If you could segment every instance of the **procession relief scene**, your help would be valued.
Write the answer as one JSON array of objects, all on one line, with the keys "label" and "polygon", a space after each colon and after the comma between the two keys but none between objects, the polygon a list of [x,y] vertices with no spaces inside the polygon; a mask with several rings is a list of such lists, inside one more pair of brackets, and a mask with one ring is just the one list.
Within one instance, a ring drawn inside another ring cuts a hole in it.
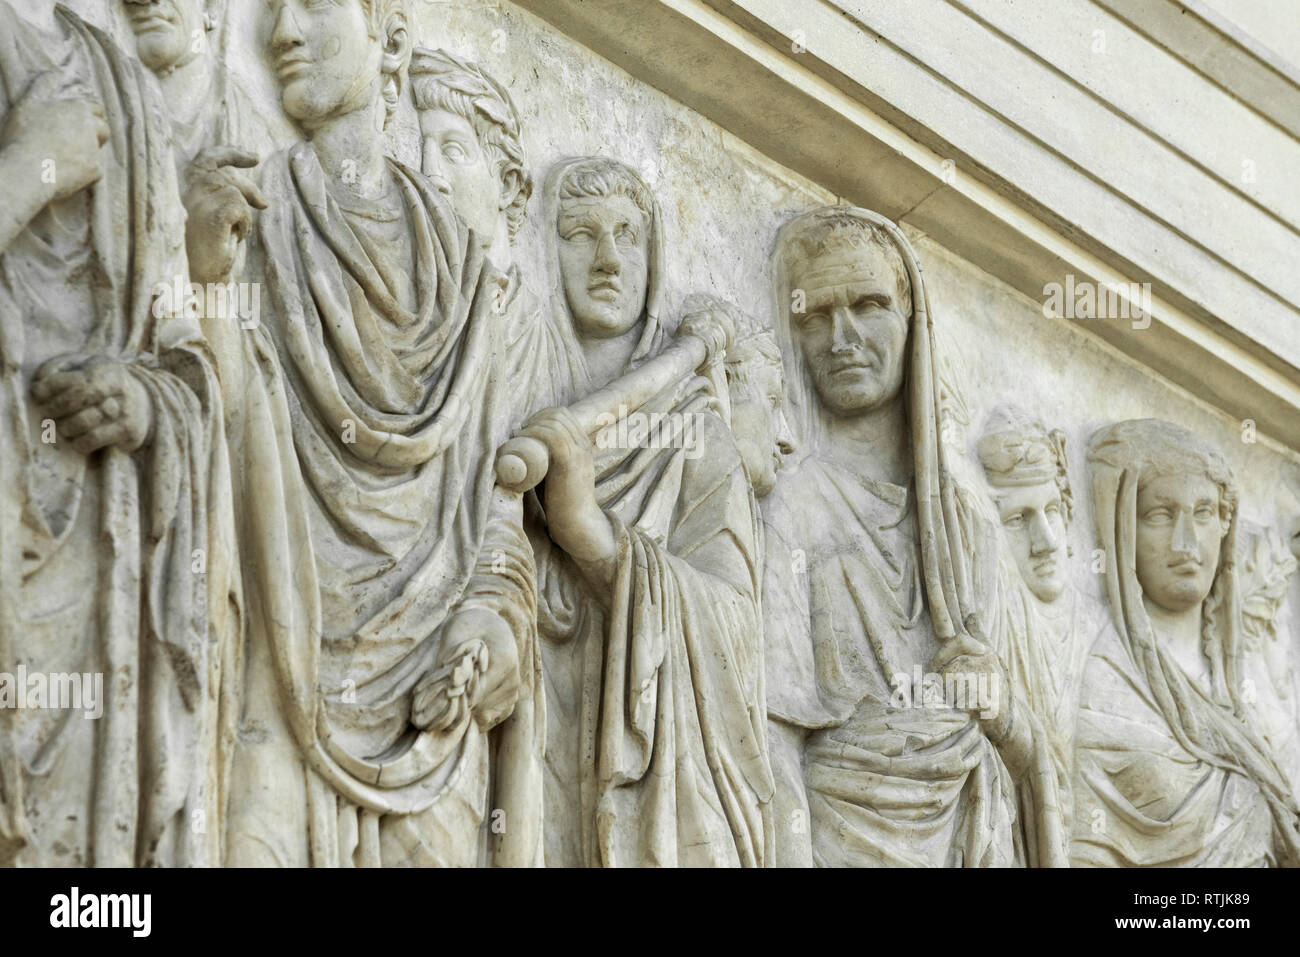
[{"label": "procession relief scene", "polygon": [[0,0],[0,866],[1016,867],[1300,866],[1299,456],[1243,436],[1240,423],[1113,354],[924,235],[807,181],[509,4],[354,0]]}]

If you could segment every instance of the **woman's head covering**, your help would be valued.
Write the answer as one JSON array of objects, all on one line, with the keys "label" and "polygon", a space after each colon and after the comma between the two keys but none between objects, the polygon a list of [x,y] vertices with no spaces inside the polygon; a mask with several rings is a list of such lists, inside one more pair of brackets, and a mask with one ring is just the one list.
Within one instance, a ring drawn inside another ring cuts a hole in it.
[{"label": "woman's head covering", "polygon": [[[1280,840],[1278,851],[1284,860],[1300,866],[1300,815],[1290,788],[1267,747],[1248,725],[1238,672],[1240,631],[1238,574],[1235,559],[1237,536],[1237,488],[1224,456],[1184,428],[1154,418],[1121,422],[1099,430],[1090,440],[1089,455],[1098,539],[1107,554],[1105,582],[1113,622],[1121,641],[1146,682],[1157,707],[1181,745],[1202,761],[1254,780],[1269,803]],[[1157,476],[1188,473],[1205,476],[1220,488],[1220,515],[1227,525],[1218,568],[1203,610],[1202,649],[1210,664],[1212,688],[1209,696],[1194,684],[1158,643],[1143,601],[1143,591],[1136,572],[1137,495],[1141,486]]]},{"label": "woman's head covering", "polygon": [[558,218],[565,193],[591,196],[624,195],[645,212],[648,219],[648,270],[642,334],[629,363],[629,369],[657,354],[664,344],[663,312],[666,288],[664,246],[661,212],[653,194],[638,172],[623,162],[609,158],[588,156],[566,159],[555,164],[548,173],[543,190],[542,224],[546,269],[552,307],[552,330],[560,341],[561,353],[568,363],[569,383],[557,384],[557,391],[570,401],[593,391],[564,287],[558,251]]},{"label": "woman's head covering", "polygon": [[976,592],[976,572],[989,558],[970,538],[975,519],[966,494],[959,493],[952,464],[939,434],[945,408],[935,351],[932,315],[919,261],[909,241],[895,224],[879,214],[856,207],[838,206],[812,209],[784,225],[778,233],[774,255],[775,332],[785,360],[787,399],[802,447],[813,457],[826,450],[826,415],[798,340],[790,324],[794,290],[792,267],[795,254],[805,258],[837,244],[853,245],[864,250],[877,249],[899,272],[898,302],[910,315],[909,356],[904,391],[908,405],[923,572],[932,626],[941,643],[959,636],[987,642],[975,618],[982,605]]}]

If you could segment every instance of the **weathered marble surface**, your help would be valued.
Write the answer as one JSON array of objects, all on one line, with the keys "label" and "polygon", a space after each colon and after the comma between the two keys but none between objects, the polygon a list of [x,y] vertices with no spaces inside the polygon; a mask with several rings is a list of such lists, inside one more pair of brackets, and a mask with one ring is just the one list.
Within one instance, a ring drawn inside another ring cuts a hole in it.
[{"label": "weathered marble surface", "polygon": [[[912,229],[843,202],[507,2],[83,0],[69,10],[0,1],[0,346],[6,455],[0,457],[0,862],[19,865],[514,866],[1074,866],[1300,864],[1300,725],[1294,537],[1300,528],[1300,456],[1188,394]],[[20,674],[102,676],[101,714],[15,703]]]}]

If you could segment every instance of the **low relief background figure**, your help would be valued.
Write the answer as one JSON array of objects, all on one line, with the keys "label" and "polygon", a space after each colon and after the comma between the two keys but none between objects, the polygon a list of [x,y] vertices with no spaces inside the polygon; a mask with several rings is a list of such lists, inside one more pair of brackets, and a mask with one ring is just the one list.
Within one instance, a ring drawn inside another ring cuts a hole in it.
[{"label": "low relief background figure", "polygon": [[542,713],[533,561],[523,529],[520,497],[495,488],[494,451],[510,434],[502,334],[492,303],[504,282],[438,190],[422,175],[385,156],[382,130],[399,101],[411,48],[405,7],[399,0],[349,0],[328,4],[279,0],[269,41],[284,105],[307,139],[266,161],[263,188],[270,205],[260,216],[249,258],[267,299],[262,324],[242,335],[241,414],[231,422],[232,457],[242,484],[241,544],[249,620],[241,693],[244,709],[234,749],[227,843],[228,864],[319,866],[540,864]]},{"label": "low relief background figure", "polygon": [[[548,865],[762,865],[770,858],[770,782],[762,726],[756,547],[748,481],[730,433],[716,411],[716,394],[706,378],[687,373],[655,388],[653,397],[620,410],[614,397],[605,428],[593,437],[566,407],[545,410],[532,417],[522,434],[545,444],[550,460],[534,528],[548,706],[546,858]],[[550,372],[565,407],[596,392],[617,397],[621,375],[642,366],[651,368],[665,350],[662,228],[655,199],[636,171],[612,159],[582,158],[561,162],[550,172],[543,197],[554,311],[546,332],[555,345]],[[631,439],[631,430],[648,421],[656,423]]]},{"label": "low relief background figure", "polygon": [[1243,702],[1252,706],[1259,721],[1258,729],[1276,757],[1294,792],[1300,794],[1300,677],[1297,673],[1293,634],[1294,623],[1284,602],[1294,583],[1297,561],[1280,535],[1270,528],[1242,535],[1241,577],[1242,607],[1242,658]]},{"label": "low relief background figure", "polygon": [[[220,395],[210,356],[193,321],[155,318],[151,293],[157,283],[186,274],[183,213],[153,80],[100,31],[52,4],[23,5],[31,26],[0,1],[0,176],[5,192],[0,230],[0,445],[0,672],[71,676],[87,685],[101,672],[103,688],[82,687],[84,710],[14,700],[32,688],[0,687],[0,858],[23,865],[106,866],[215,864],[215,766],[210,765],[217,659],[209,615],[224,608],[229,584],[206,559],[230,543],[219,496],[229,481],[222,455]],[[84,696],[103,692],[96,706]]]},{"label": "low relief background figure", "polygon": [[[769,560],[763,597],[772,759],[789,817],[778,822],[781,864],[960,866],[1009,865],[1017,860],[1015,787],[1006,765],[1029,767],[1034,747],[975,614],[985,606],[978,589],[987,579],[988,547],[966,493],[952,483],[951,451],[939,440],[942,415],[931,315],[915,254],[897,227],[875,213],[848,207],[826,207],[801,215],[780,230],[775,253],[777,327],[798,441],[805,457],[783,474],[763,508],[769,533],[787,560]],[[969,679],[964,702],[932,697],[914,679],[932,670]],[[807,810],[788,804],[797,801],[799,765],[806,788]]]},{"label": "low relief background figure", "polygon": [[[253,211],[266,206],[256,186],[244,171],[257,165],[260,150],[270,139],[266,125],[258,122],[260,114],[225,64],[226,28],[226,0],[119,0],[141,62],[159,79],[182,195],[188,213],[186,227],[192,280],[201,283],[220,282],[239,267],[237,261],[252,224]],[[234,321],[234,309],[229,315],[206,317],[214,321]],[[219,365],[224,366],[228,358],[218,350]],[[222,237],[224,242],[212,242],[214,234]]]},{"label": "low relief background figure", "polygon": [[420,123],[423,171],[450,199],[458,215],[467,223],[495,267],[506,272],[508,284],[497,305],[506,329],[510,390],[519,400],[519,421],[534,411],[559,404],[546,355],[550,344],[539,298],[528,287],[513,255],[513,243],[524,222],[533,187],[523,151],[519,115],[507,90],[477,65],[443,50],[416,49],[410,66],[411,90]]},{"label": "low relief background figure", "polygon": [[1224,457],[1185,429],[1163,421],[1146,419],[1121,422],[1098,431],[1089,444],[1097,535],[1106,555],[1106,588],[1113,625],[1100,635],[1086,663],[1077,731],[1073,864],[1077,866],[1300,866],[1300,815],[1293,790],[1257,729],[1250,705],[1243,699],[1239,574],[1236,560],[1238,492]]},{"label": "low relief background figure", "polygon": [[[1039,799],[1059,806],[1061,814],[1060,845],[1052,862],[1063,866],[1068,859],[1073,773],[1073,737],[1084,658],[1101,625],[1101,618],[1070,583],[1070,528],[1074,506],[1063,432],[1050,430],[1022,409],[1004,406],[990,416],[976,447],[1001,529],[997,611],[990,627],[1015,694],[1037,726],[1037,734],[1050,752],[1051,778],[1035,782]],[[1027,847],[1036,847],[1034,804],[1022,802],[1022,826],[1030,830]]]}]

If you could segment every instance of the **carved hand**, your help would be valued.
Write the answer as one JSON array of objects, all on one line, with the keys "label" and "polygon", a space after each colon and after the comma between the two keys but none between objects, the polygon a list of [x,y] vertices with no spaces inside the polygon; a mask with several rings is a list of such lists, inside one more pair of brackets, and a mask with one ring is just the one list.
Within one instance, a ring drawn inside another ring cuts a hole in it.
[{"label": "carved hand", "polygon": [[554,408],[540,411],[531,417],[519,434],[534,438],[547,445],[550,466],[543,484],[543,504],[550,535],[554,542],[574,559],[598,590],[607,589],[612,582],[617,553],[617,545],[608,519],[598,503],[595,491],[595,473],[591,440],[567,409]]},{"label": "carved hand", "polygon": [[100,149],[110,136],[102,105],[89,99],[89,93],[70,86],[64,77],[50,71],[37,77],[17,105],[10,110],[0,137],[0,149],[21,151],[30,167],[33,178],[50,175],[53,182],[39,181],[48,189],[47,198],[56,200],[66,198],[96,183],[102,176]]},{"label": "carved hand", "polygon": [[34,377],[30,392],[47,415],[55,420],[57,440],[69,440],[77,450],[87,455],[108,446],[116,446],[127,452],[135,451],[147,441],[152,431],[153,411],[149,394],[124,363],[107,357],[75,354],[55,358],[43,364]]},{"label": "carved hand", "polygon": [[968,689],[978,688],[987,692],[988,701],[981,695],[967,695],[967,700],[949,703],[978,716],[987,735],[995,741],[1001,739],[1009,729],[1011,721],[1012,701],[1008,678],[1000,659],[990,650],[987,643],[956,638],[947,642],[940,650],[929,667],[942,676],[952,675],[963,679],[956,687]]},{"label": "carved hand", "polygon": [[201,283],[224,283],[230,281],[241,243],[251,231],[253,210],[265,209],[267,205],[258,188],[243,170],[254,168],[259,163],[256,156],[233,147],[219,146],[202,151],[186,172],[184,204],[188,213],[186,241],[192,280]]},{"label": "carved hand", "polygon": [[487,731],[505,719],[513,709],[520,687],[518,652],[514,636],[509,626],[501,616],[487,609],[471,608],[456,614],[443,629],[442,646],[434,669],[415,688],[411,722],[423,730],[446,731],[456,727],[469,712],[482,730]]}]

